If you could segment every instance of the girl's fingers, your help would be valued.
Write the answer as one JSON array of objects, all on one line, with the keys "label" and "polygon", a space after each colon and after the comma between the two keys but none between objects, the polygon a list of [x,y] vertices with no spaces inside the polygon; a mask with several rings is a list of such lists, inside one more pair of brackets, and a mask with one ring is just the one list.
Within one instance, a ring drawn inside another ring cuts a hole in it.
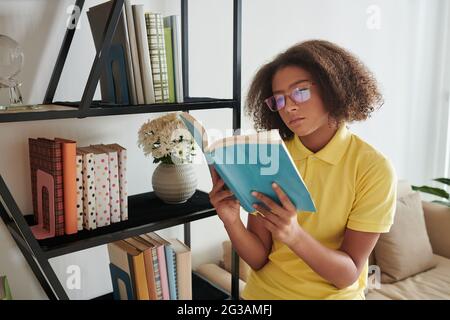
[{"label": "girl's fingers", "polygon": [[220,179],[213,185],[212,191],[211,189],[210,195],[213,195],[223,188],[224,184],[224,181]]},{"label": "girl's fingers", "polygon": [[263,217],[263,219],[267,220],[273,224],[275,226],[279,226],[283,223],[282,219],[278,216],[260,205],[254,204],[253,206],[258,212],[262,213]]},{"label": "girl's fingers", "polygon": [[[210,198],[211,203],[217,203],[228,198],[233,197],[234,197],[232,192],[229,190],[226,190],[218,192],[216,194],[211,197]],[[235,198],[233,199],[228,199],[230,200],[234,200]]]},{"label": "girl's fingers", "polygon": [[273,182],[272,187],[273,189],[277,195],[281,203],[285,209],[291,212],[295,212],[296,210],[296,208],[289,198],[278,184],[274,183]]},{"label": "girl's fingers", "polygon": [[252,194],[254,197],[258,199],[266,205],[272,212],[276,214],[279,214],[285,209],[281,207],[270,198],[263,194],[262,193],[253,191]]}]

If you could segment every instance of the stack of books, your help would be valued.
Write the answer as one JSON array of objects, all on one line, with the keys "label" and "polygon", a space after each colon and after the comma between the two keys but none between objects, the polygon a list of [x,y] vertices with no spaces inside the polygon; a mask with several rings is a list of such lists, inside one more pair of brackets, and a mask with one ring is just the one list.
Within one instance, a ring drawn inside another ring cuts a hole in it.
[{"label": "stack of books", "polygon": [[[101,92],[103,101],[121,104],[143,104],[183,102],[182,68],[181,61],[181,33],[179,16],[174,15],[163,18],[161,14],[144,12],[144,5],[131,5],[129,0],[125,0],[113,38],[105,69],[102,73],[100,79]],[[87,13],[95,45],[98,51],[101,47],[108,17],[113,5],[113,1],[109,1],[90,8]]]},{"label": "stack of books", "polygon": [[191,253],[190,248],[177,239],[166,240],[154,232],[107,244],[110,260],[110,270],[113,288],[114,299],[119,300],[192,300],[192,272]]},{"label": "stack of books", "polygon": [[92,145],[88,147],[77,147],[76,141],[58,138],[53,140],[45,138],[29,138],[29,152],[31,172],[31,181],[34,216],[36,224],[31,229],[36,239],[44,239],[67,234],[74,234],[84,229],[91,230],[129,219],[128,218],[128,197],[127,193],[126,164],[127,158],[126,149],[117,144],[101,145]]}]

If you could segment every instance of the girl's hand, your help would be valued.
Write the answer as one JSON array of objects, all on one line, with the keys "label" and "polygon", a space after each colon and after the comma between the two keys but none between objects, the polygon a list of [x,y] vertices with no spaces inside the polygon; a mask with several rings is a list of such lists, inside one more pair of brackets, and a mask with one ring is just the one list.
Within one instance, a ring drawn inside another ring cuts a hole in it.
[{"label": "girl's hand", "polygon": [[271,232],[272,237],[284,243],[289,247],[296,241],[303,230],[298,223],[297,218],[297,210],[288,197],[277,184],[273,183],[272,187],[277,195],[282,205],[281,207],[275,202],[264,194],[257,192],[252,192],[252,195],[262,202],[266,207],[255,203],[253,206],[262,215],[258,215],[258,219],[262,219],[263,225]]},{"label": "girl's hand", "polygon": [[225,185],[223,180],[219,176],[213,167],[211,167],[211,170],[213,182],[213,187],[209,195],[210,201],[216,210],[219,217],[225,225],[231,225],[240,220],[240,205],[239,201],[235,197],[231,190],[225,189]]}]

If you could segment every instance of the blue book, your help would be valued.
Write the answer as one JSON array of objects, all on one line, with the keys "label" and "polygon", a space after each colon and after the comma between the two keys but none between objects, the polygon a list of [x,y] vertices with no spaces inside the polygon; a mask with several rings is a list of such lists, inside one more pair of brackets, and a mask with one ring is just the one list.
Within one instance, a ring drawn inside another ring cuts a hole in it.
[{"label": "blue book", "polygon": [[277,130],[264,131],[248,135],[237,135],[220,139],[209,145],[206,131],[202,125],[188,113],[183,112],[178,114],[202,151],[209,166],[213,166],[228,187],[239,201],[241,205],[247,212],[251,213],[256,211],[251,205],[261,202],[250,193],[254,191],[261,192],[280,204],[277,196],[272,187],[273,182],[277,183],[287,195],[299,211],[315,212],[316,210],[313,200],[284,143]]}]

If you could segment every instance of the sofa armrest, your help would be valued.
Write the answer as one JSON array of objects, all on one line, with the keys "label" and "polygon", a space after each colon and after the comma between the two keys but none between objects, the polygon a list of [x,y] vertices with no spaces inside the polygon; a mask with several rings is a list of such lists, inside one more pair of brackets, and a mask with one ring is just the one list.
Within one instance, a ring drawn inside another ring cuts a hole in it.
[{"label": "sofa armrest", "polygon": [[[231,273],[215,264],[207,263],[208,264],[203,264],[197,267],[196,272],[198,273],[231,295],[231,280],[232,278]],[[243,280],[239,279],[239,292],[240,298],[244,288],[246,284]]]},{"label": "sofa armrest", "polygon": [[445,206],[430,202],[422,201],[427,231],[433,251],[433,253],[450,259],[450,208]]}]

